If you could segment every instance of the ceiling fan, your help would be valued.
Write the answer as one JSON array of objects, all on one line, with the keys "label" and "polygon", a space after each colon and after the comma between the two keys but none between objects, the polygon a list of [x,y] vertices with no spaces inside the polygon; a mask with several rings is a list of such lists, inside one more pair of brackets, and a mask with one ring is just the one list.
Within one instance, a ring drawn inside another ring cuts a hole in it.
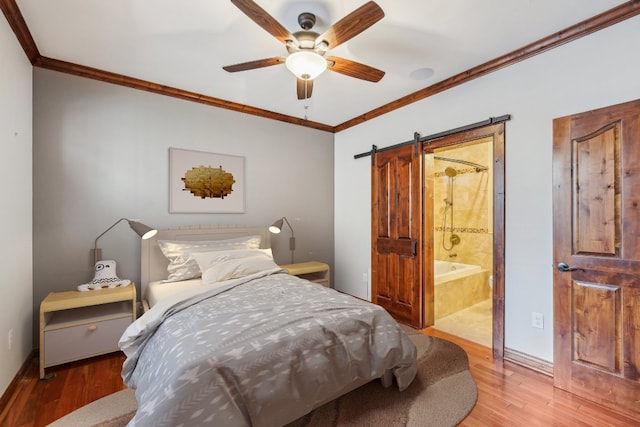
[{"label": "ceiling fan", "polygon": [[223,67],[227,72],[234,72],[250,70],[284,63],[287,68],[297,77],[297,99],[306,99],[311,97],[314,79],[327,69],[352,77],[373,82],[377,82],[384,76],[385,72],[370,66],[346,59],[332,56],[325,57],[327,51],[351,39],[371,26],[384,17],[384,12],[374,1],[370,1],[352,12],[331,26],[321,35],[312,30],[317,18],[314,14],[306,12],[299,15],[297,20],[303,30],[291,33],[274,18],[252,0],[232,0],[230,1],[252,20],[285,45],[289,55],[256,60]]}]

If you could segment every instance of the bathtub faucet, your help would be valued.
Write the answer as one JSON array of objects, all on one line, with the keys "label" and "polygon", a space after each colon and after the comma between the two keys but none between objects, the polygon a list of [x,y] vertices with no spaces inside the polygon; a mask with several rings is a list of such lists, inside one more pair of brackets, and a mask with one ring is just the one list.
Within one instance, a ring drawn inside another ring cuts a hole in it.
[{"label": "bathtub faucet", "polygon": [[449,258],[453,258],[457,257],[457,253],[451,253],[447,256],[449,256]]}]

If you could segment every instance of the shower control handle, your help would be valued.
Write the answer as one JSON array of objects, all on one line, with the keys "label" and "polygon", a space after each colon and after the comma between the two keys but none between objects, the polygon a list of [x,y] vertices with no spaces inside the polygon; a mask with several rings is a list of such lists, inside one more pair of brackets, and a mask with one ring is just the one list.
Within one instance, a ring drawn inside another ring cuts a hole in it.
[{"label": "shower control handle", "polygon": [[571,271],[582,270],[581,268],[574,267],[570,267],[567,263],[561,262],[557,265],[557,269],[562,272],[567,272]]}]

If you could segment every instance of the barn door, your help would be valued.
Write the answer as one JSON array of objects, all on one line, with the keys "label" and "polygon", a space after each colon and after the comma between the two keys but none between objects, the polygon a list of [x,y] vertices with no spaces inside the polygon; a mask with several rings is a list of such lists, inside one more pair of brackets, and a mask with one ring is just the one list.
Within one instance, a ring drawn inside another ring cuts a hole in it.
[{"label": "barn door", "polygon": [[554,120],[553,195],[554,221],[554,384],[558,387],[635,417],[640,416],[640,100]]},{"label": "barn door", "polygon": [[372,300],[386,309],[396,320],[416,328],[422,328],[424,320],[422,268],[421,258],[422,250],[422,205],[421,154],[417,143],[413,145],[404,145],[391,149],[375,153],[373,157],[372,184]]}]

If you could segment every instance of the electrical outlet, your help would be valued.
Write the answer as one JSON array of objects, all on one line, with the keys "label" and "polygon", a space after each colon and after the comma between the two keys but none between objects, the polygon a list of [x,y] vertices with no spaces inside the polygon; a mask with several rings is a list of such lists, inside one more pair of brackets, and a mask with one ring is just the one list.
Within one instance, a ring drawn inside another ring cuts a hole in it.
[{"label": "electrical outlet", "polygon": [[11,328],[8,332],[8,350],[10,350],[12,349],[13,341],[13,328]]},{"label": "electrical outlet", "polygon": [[542,313],[532,312],[531,321],[532,327],[537,328],[543,329],[544,327],[544,320],[543,315]]},{"label": "electrical outlet", "polygon": [[368,275],[367,273],[363,273],[362,276],[362,282],[367,283],[368,281]]}]

